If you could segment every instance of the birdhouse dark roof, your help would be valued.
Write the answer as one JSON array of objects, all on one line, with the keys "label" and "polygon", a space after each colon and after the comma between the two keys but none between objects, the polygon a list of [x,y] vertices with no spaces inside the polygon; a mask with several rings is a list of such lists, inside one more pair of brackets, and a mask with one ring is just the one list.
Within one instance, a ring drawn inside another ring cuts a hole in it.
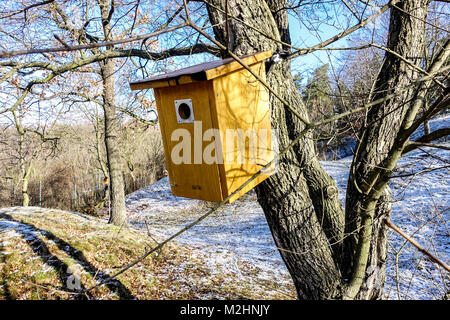
[{"label": "birdhouse dark roof", "polygon": [[[210,80],[229,73],[243,68],[241,64],[232,58],[226,58],[228,59],[217,60],[196,65],[178,70],[168,73],[155,76],[130,83],[131,90],[138,90],[152,88],[157,88],[177,85],[200,81]],[[251,55],[240,57],[246,65],[252,65],[272,56],[272,51],[266,51]]]}]

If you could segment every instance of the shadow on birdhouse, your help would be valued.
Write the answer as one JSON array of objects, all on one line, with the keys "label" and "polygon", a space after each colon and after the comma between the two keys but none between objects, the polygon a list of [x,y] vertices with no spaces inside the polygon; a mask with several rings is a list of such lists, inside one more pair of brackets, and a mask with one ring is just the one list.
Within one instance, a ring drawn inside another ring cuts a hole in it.
[{"label": "shadow on birdhouse", "polygon": [[[155,96],[172,193],[177,196],[219,202],[226,198],[240,187],[257,172],[274,159],[275,141],[270,122],[269,95],[267,90],[251,73],[235,60],[231,58],[197,65],[154,77],[130,83],[132,91],[153,88]],[[265,65],[264,60],[271,57],[271,51],[240,58],[254,71],[265,79]],[[251,182],[228,200],[231,203],[273,174],[275,168],[272,166],[266,169]]]}]

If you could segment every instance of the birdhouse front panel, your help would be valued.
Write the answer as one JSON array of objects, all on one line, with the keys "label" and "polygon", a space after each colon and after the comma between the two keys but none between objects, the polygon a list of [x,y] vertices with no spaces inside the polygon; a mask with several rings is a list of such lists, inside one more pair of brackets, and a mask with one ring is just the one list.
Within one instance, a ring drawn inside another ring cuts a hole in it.
[{"label": "birdhouse front panel", "polygon": [[[274,158],[270,122],[269,95],[267,90],[252,74],[232,58],[211,62],[175,71],[171,73],[131,83],[132,90],[154,88],[155,95],[171,188],[173,195],[217,202],[224,200]],[[241,58],[253,71],[259,74],[261,78],[265,79],[265,67],[264,60],[271,56],[270,51]],[[227,202],[234,201],[270,176],[274,171],[266,170],[231,198]]]},{"label": "birdhouse front panel", "polygon": [[155,89],[155,95],[165,153],[166,163],[168,168],[171,190],[174,195],[204,200],[219,202],[223,199],[218,167],[217,163],[207,165],[203,160],[203,151],[210,142],[203,140],[204,132],[212,127],[210,104],[208,93],[212,90],[212,84],[209,80],[176,86],[177,90],[171,87],[167,87]]}]

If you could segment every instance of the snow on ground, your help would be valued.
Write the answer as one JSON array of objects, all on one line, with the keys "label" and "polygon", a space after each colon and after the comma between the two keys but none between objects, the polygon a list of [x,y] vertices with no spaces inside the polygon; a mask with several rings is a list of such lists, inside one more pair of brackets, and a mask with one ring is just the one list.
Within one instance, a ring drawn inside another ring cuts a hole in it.
[{"label": "snow on ground", "polygon": [[[450,162],[448,151],[438,149],[422,148],[425,152],[418,150],[412,152],[400,160],[393,176],[405,176],[392,179],[389,184],[393,197],[391,221],[407,234],[411,236],[425,248],[447,264],[450,262],[449,221],[450,188],[448,182],[449,169],[443,167],[447,164],[435,158],[430,158],[429,154]],[[388,237],[389,243],[385,290],[385,296],[389,299],[441,299],[448,292],[450,284],[450,278],[447,272],[433,263],[408,242],[393,231],[389,229]],[[338,183],[341,201],[344,200],[348,174],[352,158],[348,157],[337,161],[326,161],[321,163],[327,171]],[[413,175],[425,169],[437,169],[430,172]]]},{"label": "snow on ground", "polygon": [[[196,226],[178,237],[176,241],[194,248],[193,254],[204,262],[212,274],[228,275],[244,285],[258,287],[260,291],[276,290],[278,294],[284,295],[288,298],[292,298],[292,282],[277,250],[261,208],[256,200],[256,195],[252,192],[232,204],[226,205]],[[208,208],[208,204],[202,201],[176,197],[171,194],[168,178],[163,179],[129,195],[126,202],[129,214],[129,221],[134,227],[149,231],[151,236],[155,237],[159,241],[172,235],[204,213]],[[267,286],[267,281],[276,281],[276,285]],[[249,278],[248,274],[254,275]]]},{"label": "snow on ground", "polygon": [[[394,174],[389,184],[393,197],[391,221],[407,234],[411,236],[427,250],[446,263],[450,263],[449,220],[450,188],[448,182],[449,171],[448,164],[450,160],[448,151],[440,149],[422,148],[411,152],[400,159]],[[450,278],[447,272],[433,263],[413,246],[395,232],[389,229],[388,237],[389,243],[385,290],[385,296],[389,299],[441,299],[449,292]],[[352,156],[336,161],[326,161],[322,162],[325,169],[338,183],[341,201],[345,200],[345,192]],[[431,131],[447,126],[450,116],[445,116],[430,122]],[[420,137],[415,133],[412,138]]]},{"label": "snow on ground", "polygon": [[[233,277],[237,281],[263,290],[268,281],[277,284],[276,289],[271,285],[269,290],[275,290],[292,298],[292,282],[273,240],[262,210],[253,191],[233,203],[226,205],[196,226],[176,238],[177,242],[194,248],[193,254],[203,260],[212,273]],[[412,152],[400,160],[395,175],[405,176],[390,180],[394,202],[391,220],[408,234],[413,236],[424,247],[448,264],[450,250],[448,226],[450,191],[448,181],[448,168],[444,168],[450,160],[448,152],[440,149],[423,148]],[[387,278],[385,288],[385,296],[389,299],[440,299],[449,291],[450,279],[447,273],[432,263],[416,249],[395,233],[389,230],[389,255],[387,263]],[[152,237],[161,240],[173,234],[197,218],[208,209],[208,203],[202,201],[176,197],[171,194],[168,177],[128,195],[126,203],[129,214],[129,223],[140,229],[148,231]],[[324,168],[336,181],[340,189],[340,199],[344,199],[351,157],[335,161],[322,161]],[[449,115],[430,122],[431,130],[435,130],[443,125],[448,125]],[[426,169],[434,170],[418,175],[412,174]]]}]

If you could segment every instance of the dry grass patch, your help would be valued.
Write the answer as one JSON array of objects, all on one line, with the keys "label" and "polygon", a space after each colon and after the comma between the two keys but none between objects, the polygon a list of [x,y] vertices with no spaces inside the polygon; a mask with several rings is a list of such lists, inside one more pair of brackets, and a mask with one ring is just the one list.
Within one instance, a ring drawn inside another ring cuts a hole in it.
[{"label": "dry grass patch", "polygon": [[211,275],[207,268],[203,267],[200,259],[191,253],[189,248],[169,244],[123,274],[85,295],[79,295],[75,287],[89,288],[116,272],[139,257],[156,243],[140,232],[129,228],[118,228],[96,218],[58,210],[14,207],[0,210],[0,299],[78,299],[82,298],[99,299],[203,299],[214,298],[225,299],[252,298],[244,292],[239,292],[221,284],[221,278],[210,281]]}]

